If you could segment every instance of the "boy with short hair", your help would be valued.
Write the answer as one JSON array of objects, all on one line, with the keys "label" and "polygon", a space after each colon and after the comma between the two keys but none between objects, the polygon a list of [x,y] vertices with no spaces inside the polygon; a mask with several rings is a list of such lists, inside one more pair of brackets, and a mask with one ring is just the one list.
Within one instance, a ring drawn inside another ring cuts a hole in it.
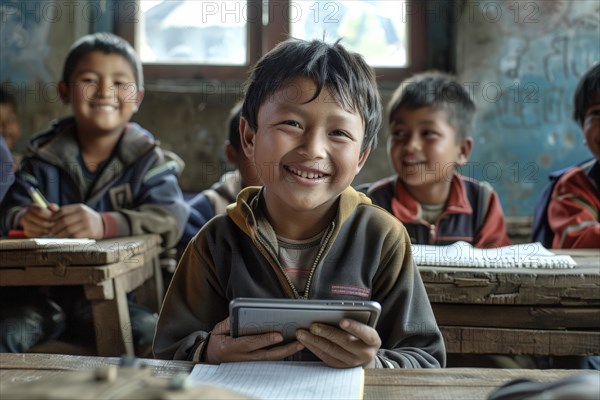
[{"label": "boy with short hair", "polygon": [[[143,99],[143,78],[141,64],[134,50],[125,40],[109,33],[98,33],[85,36],[75,42],[68,54],[58,88],[62,100],[71,106],[74,116],[56,121],[49,131],[34,136],[29,143],[31,154],[22,161],[21,169],[0,210],[0,230],[23,229],[27,237],[63,237],[104,239],[114,237],[153,233],[162,235],[164,249],[176,246],[189,212],[177,182],[175,163],[167,161],[163,152],[151,134],[130,120]],[[91,308],[80,288],[49,288],[50,298],[66,310],[68,328],[73,329],[75,338],[94,337],[91,319]],[[152,340],[157,316],[134,302],[129,303],[135,349],[148,348]],[[0,339],[5,351],[23,351],[48,337],[45,332],[55,328],[51,321],[43,321],[35,330],[40,334],[23,341],[6,336],[21,334],[3,330]],[[45,208],[32,202],[27,190],[31,187],[37,188],[50,204]],[[14,310],[18,305],[8,299],[2,306]],[[26,321],[32,309],[28,306],[20,317]]]},{"label": "boy with short hair", "polygon": [[370,185],[367,194],[375,203],[395,215],[406,227],[412,243],[442,245],[449,244],[462,240],[481,248],[505,246],[509,244],[502,209],[497,195],[489,185],[461,175],[454,169],[467,163],[474,142],[470,136],[475,110],[475,106],[468,93],[452,75],[435,72],[427,72],[410,77],[398,87],[389,103],[389,125],[388,154],[397,175],[385,178]]},{"label": "boy with short hair", "polygon": [[548,207],[548,222],[554,234],[552,248],[600,248],[600,242],[600,131],[600,63],[594,66],[581,78],[576,89],[574,97],[574,118],[581,127],[583,131],[585,142],[594,158],[578,166],[572,168],[561,176],[556,183]]},{"label": "boy with short hair", "polygon": [[[179,263],[162,307],[154,343],[154,354],[160,358],[186,359],[211,363],[250,360],[320,360],[333,367],[373,366],[384,367],[439,367],[445,364],[444,344],[421,280],[412,258],[410,242],[401,223],[349,186],[376,143],[376,136],[381,124],[381,105],[373,73],[360,55],[348,52],[339,44],[290,39],[281,43],[261,59],[254,68],[247,84],[240,126],[242,146],[246,155],[253,161],[264,186],[244,188],[224,215],[217,216],[207,223],[189,244]],[[308,330],[299,329],[293,342],[281,345],[283,337],[277,332],[236,338],[230,337],[229,302],[236,297],[306,299],[376,300],[382,304],[382,312],[376,329],[353,320],[342,319],[337,327],[316,323]]]}]

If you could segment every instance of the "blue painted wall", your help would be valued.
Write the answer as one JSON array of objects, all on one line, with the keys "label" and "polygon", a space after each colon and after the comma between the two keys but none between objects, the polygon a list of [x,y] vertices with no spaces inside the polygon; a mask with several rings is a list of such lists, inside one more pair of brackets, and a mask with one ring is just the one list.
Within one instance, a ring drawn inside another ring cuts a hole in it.
[{"label": "blue painted wall", "polygon": [[548,173],[592,157],[584,143],[580,127],[572,120],[574,90],[581,76],[594,64],[600,61],[600,1],[500,1],[465,2],[458,37],[457,55],[460,78],[473,94],[478,107],[477,126],[474,133],[475,145],[473,155],[462,173],[490,182],[499,193],[506,215],[531,215],[538,197],[546,184]]}]

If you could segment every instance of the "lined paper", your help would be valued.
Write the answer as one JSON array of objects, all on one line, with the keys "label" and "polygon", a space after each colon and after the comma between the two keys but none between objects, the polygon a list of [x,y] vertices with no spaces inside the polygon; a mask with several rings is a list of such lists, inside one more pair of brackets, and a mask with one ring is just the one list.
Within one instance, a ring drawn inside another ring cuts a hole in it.
[{"label": "lined paper", "polygon": [[547,249],[539,242],[512,245],[496,248],[474,248],[470,243],[459,241],[452,244],[443,246],[413,244],[412,248],[414,261],[418,265],[461,267],[496,268],[572,268],[577,265],[570,255],[556,255]]},{"label": "lined paper", "polygon": [[362,367],[343,369],[331,368],[320,362],[264,362],[246,362],[224,363],[218,365],[196,364],[190,375],[191,382],[195,385],[203,384],[221,386],[227,389],[255,398],[268,400],[273,399],[363,399],[364,373]]}]

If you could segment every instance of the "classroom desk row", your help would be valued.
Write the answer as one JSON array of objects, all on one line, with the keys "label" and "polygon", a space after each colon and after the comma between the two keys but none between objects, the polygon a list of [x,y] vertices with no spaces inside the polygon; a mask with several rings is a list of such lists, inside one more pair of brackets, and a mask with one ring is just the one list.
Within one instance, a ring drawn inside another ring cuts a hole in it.
[{"label": "classroom desk row", "polygon": [[[443,266],[419,268],[438,323],[444,336],[448,353],[478,354],[584,355],[600,354],[600,249],[588,251],[570,251],[578,265],[574,269],[482,268],[462,268]],[[160,237],[154,234],[136,237],[100,241],[88,248],[75,247],[50,250],[0,251],[0,286],[37,285],[83,285],[87,299],[92,301],[97,341],[97,355],[108,356],[126,354],[133,355],[130,324],[125,294],[136,289],[139,298],[159,310],[163,286],[158,258],[160,250]]]},{"label": "classroom desk row", "polygon": [[[530,370],[508,369],[456,368],[445,369],[365,369],[364,400],[397,399],[429,400],[444,399],[478,400],[485,399],[497,388],[515,379],[530,379],[542,382],[548,382],[581,373],[577,370]],[[2,395],[13,386],[25,382],[31,383],[42,378],[56,378],[73,371],[92,370],[106,366],[119,364],[119,358],[36,354],[0,354],[0,398],[6,398]],[[140,360],[158,377],[169,377],[177,373],[189,373],[193,367],[193,363],[184,361],[171,361],[144,359]],[[195,397],[198,398],[214,398],[213,396]]]}]

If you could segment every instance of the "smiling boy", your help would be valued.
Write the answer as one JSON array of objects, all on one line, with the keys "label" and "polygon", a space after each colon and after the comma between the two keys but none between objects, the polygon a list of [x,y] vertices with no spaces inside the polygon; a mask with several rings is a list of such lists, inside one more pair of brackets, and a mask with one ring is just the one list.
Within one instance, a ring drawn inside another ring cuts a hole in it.
[{"label": "smiling boy", "polygon": [[452,75],[435,72],[428,72],[413,76],[400,84],[389,103],[389,122],[388,155],[396,174],[371,184],[367,193],[374,203],[389,211],[405,224],[412,243],[446,245],[461,240],[483,248],[509,245],[503,213],[498,197],[489,184],[474,180],[458,173],[455,168],[465,165],[469,158],[473,145],[471,133],[475,111],[475,106],[468,93]]},{"label": "smiling boy", "polygon": [[[10,229],[23,229],[27,237],[61,237],[102,239],[151,233],[161,234],[164,248],[174,247],[189,213],[178,185],[175,164],[167,160],[162,150],[149,132],[129,120],[138,109],[143,97],[143,78],[141,64],[132,47],[123,39],[109,33],[99,33],[82,37],[71,48],[64,65],[62,79],[58,87],[62,102],[70,105],[73,116],[56,121],[50,130],[36,135],[29,141],[30,155],[23,160],[17,178],[0,208],[0,231],[6,232]],[[43,313],[50,303],[52,310],[63,309],[67,316],[67,332],[76,340],[93,339],[90,303],[84,297],[80,287],[50,289],[41,296],[44,300],[33,303],[25,288],[22,295],[16,294],[4,302],[0,314],[2,329],[0,336],[0,350],[24,352],[31,346],[60,334],[62,328]],[[130,301],[129,306],[136,350],[149,349],[158,316]],[[31,202],[27,189],[36,187],[50,203],[46,208]],[[5,324],[5,315],[10,315],[10,325]],[[25,336],[24,331],[34,332]]]},{"label": "smiling boy", "polygon": [[[349,186],[362,167],[375,143],[381,120],[381,105],[373,73],[361,56],[347,51],[338,43],[289,39],[264,56],[254,68],[247,84],[240,126],[241,142],[246,156],[253,160],[264,187],[247,187],[238,195],[237,203],[228,207],[227,214],[215,217],[204,226],[187,247],[169,287],[160,315],[154,345],[155,355],[160,358],[186,359],[212,363],[251,360],[320,360],[333,367],[345,368],[359,365],[375,367],[439,367],[445,364],[444,345],[421,280],[413,262],[409,240],[401,223]],[[296,341],[282,345],[282,335],[276,332],[236,338],[230,337],[229,302],[236,297],[308,299],[376,300],[383,306],[377,329],[345,318],[336,326],[314,323],[309,330],[297,330]]]}]

